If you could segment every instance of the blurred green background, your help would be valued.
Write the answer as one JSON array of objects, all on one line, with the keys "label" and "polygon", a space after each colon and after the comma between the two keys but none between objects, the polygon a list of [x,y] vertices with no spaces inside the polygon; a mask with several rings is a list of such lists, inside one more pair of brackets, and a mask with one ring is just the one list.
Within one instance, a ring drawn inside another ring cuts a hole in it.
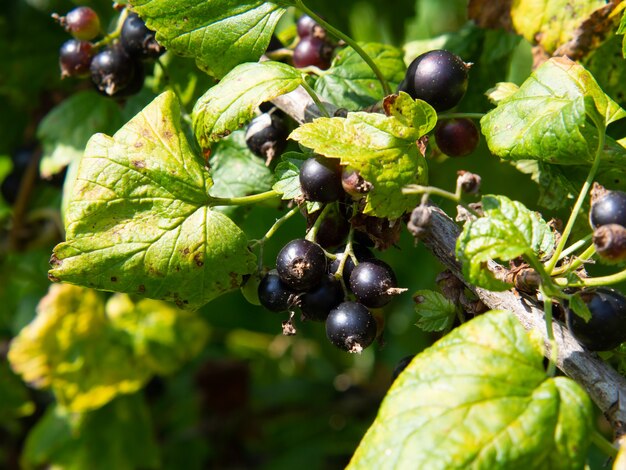
[{"label": "blurred green background", "polygon": [[[238,291],[222,297],[200,310],[211,329],[210,340],[202,355],[173,376],[156,378],[141,392],[149,406],[154,435],[164,468],[237,468],[288,469],[300,465],[310,469],[343,468],[376,413],[377,408],[391,382],[392,370],[401,358],[417,353],[438,337],[418,330],[410,293],[418,289],[435,289],[435,278],[443,267],[404,231],[399,244],[379,255],[395,269],[400,285],[410,290],[386,308],[385,345],[368,348],[362,355],[351,355],[338,351],[327,342],[322,323],[299,323],[297,337],[280,336],[281,316],[247,303]],[[483,93],[499,81],[521,82],[529,75],[532,60],[529,43],[502,31],[483,31],[466,22],[465,1],[414,0],[364,1],[311,0],[309,6],[359,41],[379,41],[405,47],[408,58],[433,48],[446,47],[458,53],[465,61],[474,63],[470,75],[470,90],[458,110],[484,113],[490,106]],[[68,37],[49,16],[53,12],[66,12],[78,3],[95,7],[105,24],[115,15],[109,1],[73,2],[58,0],[3,0],[0,15],[0,180],[11,168],[11,156],[21,149],[38,148],[36,133],[39,122],[56,105],[79,90],[90,88],[83,80],[59,80],[58,49]],[[0,353],[5,357],[8,343],[35,316],[35,307],[49,285],[46,275],[49,256],[57,238],[36,233],[19,251],[8,248],[11,209],[4,201],[0,207],[0,220],[3,240],[0,257]],[[537,210],[538,190],[529,178],[489,154],[483,144],[470,158],[432,161],[429,168],[431,184],[453,191],[458,169],[468,170],[482,175],[482,192],[505,194]],[[24,389],[23,393],[35,404],[34,413],[23,418],[0,414],[0,468],[20,469],[19,457],[26,436],[52,400],[46,392]],[[271,207],[257,207],[242,224],[250,239],[259,238],[283,212]],[[296,216],[267,245],[264,262],[269,266],[283,243],[304,235],[304,221]],[[59,210],[61,189],[39,181],[29,205],[29,210]],[[149,92],[126,106],[136,110],[151,99]],[[9,393],[0,383],[0,401]],[[452,213],[455,208],[437,199]],[[546,218],[563,214],[546,214]]]}]

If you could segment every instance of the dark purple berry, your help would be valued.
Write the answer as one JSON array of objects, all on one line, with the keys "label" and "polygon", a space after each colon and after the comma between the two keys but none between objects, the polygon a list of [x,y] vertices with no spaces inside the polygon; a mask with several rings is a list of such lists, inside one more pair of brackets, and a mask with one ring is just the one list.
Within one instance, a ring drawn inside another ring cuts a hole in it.
[{"label": "dark purple berry", "polygon": [[269,162],[270,162],[283,152],[287,144],[288,128],[279,113],[275,111],[270,113],[264,113],[258,116],[251,121],[247,128],[245,136],[246,143],[250,151]]},{"label": "dark purple berry", "polygon": [[320,283],[326,274],[326,257],[323,249],[317,244],[304,239],[296,239],[288,243],[282,248],[277,257],[276,264],[276,268],[281,279],[287,286],[297,291],[308,291]]},{"label": "dark purple berry", "polygon": [[61,78],[72,77],[83,77],[88,75],[90,71],[90,65],[92,61],[93,49],[92,44],[88,42],[72,39],[65,42],[61,47],[59,53],[59,63],[61,71]]},{"label": "dark purple berry", "polygon": [[284,284],[281,280],[276,270],[271,270],[263,277],[258,287],[258,297],[260,304],[269,310],[276,312],[282,312],[290,309],[297,302],[297,293]]},{"label": "dark purple berry", "polygon": [[[376,259],[374,255],[369,248],[360,244],[352,244],[353,252],[358,262],[360,263],[364,261]],[[329,264],[329,270],[331,274],[335,274],[339,268],[340,263],[344,256],[345,246],[338,249],[335,253],[336,258]],[[350,277],[355,266],[352,257],[348,257],[344,265],[343,274],[343,278],[347,288],[349,288],[349,283]]]},{"label": "dark purple berry", "polygon": [[621,191],[607,191],[605,194],[592,203],[590,214],[590,225],[595,229],[601,226],[611,224],[617,224],[626,227],[626,193]]},{"label": "dark purple berry", "polygon": [[302,191],[307,200],[327,203],[336,201],[344,196],[341,178],[341,167],[337,159],[329,159],[319,156],[309,158],[303,163],[300,169],[299,179]]},{"label": "dark purple berry", "polygon": [[602,287],[581,291],[580,295],[591,312],[591,318],[588,323],[569,309],[566,310],[567,325],[571,332],[582,345],[593,351],[606,351],[614,349],[626,340],[626,298],[616,290]]},{"label": "dark purple berry", "polygon": [[304,14],[298,19],[297,24],[297,34],[301,39],[306,37],[313,36],[322,39],[326,38],[326,33],[325,29],[320,26],[315,20],[308,15]]},{"label": "dark purple berry", "polygon": [[341,349],[353,353],[359,353],[370,345],[376,337],[377,329],[376,320],[365,306],[356,302],[343,302],[330,312],[326,320],[326,333],[328,338],[332,344]]},{"label": "dark purple berry", "polygon": [[121,43],[126,53],[139,59],[156,59],[166,50],[155,40],[155,32],[147,28],[143,20],[136,13],[130,13],[125,20],[123,24],[120,36]]},{"label": "dark purple berry", "polygon": [[113,46],[104,50],[93,57],[90,68],[92,81],[96,87],[98,91],[108,96],[120,96],[125,89],[134,83],[135,74],[139,74],[143,73],[143,68],[142,64],[125,53],[121,47]]},{"label": "dark purple berry", "polygon": [[471,119],[463,118],[442,121],[437,127],[435,131],[435,138],[438,148],[445,154],[451,157],[462,157],[471,154],[476,148],[480,140],[478,128]]},{"label": "dark purple berry", "polygon": [[[345,242],[345,240],[349,232],[350,224],[343,209],[344,206],[338,204],[328,212],[319,227],[316,237],[316,242],[325,249],[337,246]],[[321,214],[320,210],[315,214]]]},{"label": "dark purple berry", "polygon": [[76,39],[86,41],[90,41],[99,35],[101,29],[99,16],[92,8],[85,6],[79,6],[68,12],[65,17],[60,17],[57,15],[53,15],[65,29],[68,32]]},{"label": "dark purple berry", "polygon": [[370,260],[358,264],[353,270],[350,277],[350,287],[359,302],[370,308],[376,308],[381,307],[389,303],[398,292],[397,287],[397,281],[394,272],[388,264],[380,260]]},{"label": "dark purple berry", "polygon": [[446,50],[433,50],[418,56],[409,66],[400,89],[415,99],[420,99],[427,102],[437,111],[444,111],[452,108],[458,104],[466,92],[468,84],[468,66],[460,57]]},{"label": "dark purple berry", "polygon": [[295,67],[302,68],[310,66],[314,66],[323,69],[328,69],[330,66],[334,47],[322,39],[312,36],[307,36],[299,41],[293,52],[293,63]]},{"label": "dark purple berry", "polygon": [[317,321],[325,321],[330,311],[338,305],[344,300],[344,293],[340,282],[330,275],[327,275],[318,286],[300,296],[300,307],[305,319]]}]

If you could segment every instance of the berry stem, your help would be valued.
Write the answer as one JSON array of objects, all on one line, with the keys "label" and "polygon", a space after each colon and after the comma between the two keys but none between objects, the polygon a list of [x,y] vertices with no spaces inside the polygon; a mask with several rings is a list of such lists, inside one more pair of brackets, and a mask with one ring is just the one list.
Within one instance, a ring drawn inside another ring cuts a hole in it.
[{"label": "berry stem", "polygon": [[439,121],[440,120],[453,119],[462,118],[477,119],[481,119],[484,115],[485,117],[485,113],[442,113],[437,116]]},{"label": "berry stem", "polygon": [[369,66],[375,74],[381,84],[385,96],[392,94],[391,88],[381,71],[372,59],[360,46],[357,42],[336,28],[332,26],[304,4],[302,0],[296,0],[295,3],[296,7],[304,13],[308,15],[331,34],[342,40],[355,50],[355,51]]},{"label": "berry stem", "polygon": [[326,217],[331,208],[331,204],[326,204],[320,214],[311,228],[306,234],[305,239],[312,242],[316,242],[317,234],[323,221]]},{"label": "berry stem", "polygon": [[216,206],[234,206],[254,204],[279,197],[279,193],[273,190],[272,190],[261,193],[247,196],[227,198],[209,196],[209,206],[213,207]]},{"label": "berry stem", "polygon": [[582,187],[577,200],[573,208],[568,221],[553,255],[549,261],[545,265],[547,272],[551,274],[554,270],[557,263],[570,235],[584,202],[593,182],[599,166],[605,142],[605,133],[606,129],[603,123],[601,123],[592,115],[589,116],[594,122],[598,131],[599,140],[597,149],[593,163],[590,169],[585,182]]},{"label": "berry stem", "polygon": [[605,286],[615,284],[621,282],[626,281],[626,269],[619,272],[610,275],[598,277],[584,278],[579,280],[579,281],[567,283],[567,287],[592,287]]},{"label": "berry stem", "polygon": [[553,328],[552,299],[545,290],[543,283],[539,286],[539,290],[543,298],[544,310],[544,317],[546,328],[547,338],[550,346],[549,361],[547,372],[548,377],[554,377],[556,370],[556,363],[558,354],[557,349],[557,344],[555,340]]},{"label": "berry stem", "polygon": [[335,273],[334,274],[335,279],[339,280],[341,284],[343,290],[346,297],[349,295],[348,289],[346,285],[343,277],[343,273],[348,256],[350,256],[355,266],[358,265],[358,261],[354,253],[353,248],[353,243],[354,229],[351,225],[349,232],[346,243],[346,247],[344,251],[343,256]]},{"label": "berry stem", "polygon": [[310,85],[306,81],[306,77],[303,75],[302,86],[307,92],[311,97],[324,117],[331,117],[328,111],[322,102],[319,97]]},{"label": "berry stem", "polygon": [[470,213],[477,217],[480,215],[473,209],[462,202],[462,186],[458,180],[455,193],[453,193],[436,187],[419,185],[408,185],[402,189],[402,193],[406,195],[417,194],[423,194],[421,204],[426,204],[431,195],[439,196],[457,203],[463,206]]},{"label": "berry stem", "polygon": [[124,8],[121,12],[118,18],[115,30],[109,34],[105,35],[105,37],[98,42],[94,43],[93,48],[98,49],[103,47],[109,44],[119,37],[120,37],[122,28],[125,21],[127,17],[129,12],[127,8]]},{"label": "berry stem", "polygon": [[[574,259],[567,264],[553,270],[552,275],[560,275],[571,272],[575,270],[579,267],[588,262],[595,253],[595,245],[591,244],[586,250]],[[572,248],[576,245],[571,245],[573,246],[569,248]]]},{"label": "berry stem", "polygon": [[618,454],[618,449],[613,445],[602,435],[598,431],[594,429],[591,435],[591,440],[595,446],[605,454],[610,457],[615,458]]},{"label": "berry stem", "polygon": [[299,212],[299,206],[296,205],[295,207],[278,219],[275,222],[261,239],[257,240],[250,240],[249,246],[251,249],[259,245],[258,266],[260,272],[263,268],[263,252],[265,243],[277,232],[282,225],[294,215]]}]

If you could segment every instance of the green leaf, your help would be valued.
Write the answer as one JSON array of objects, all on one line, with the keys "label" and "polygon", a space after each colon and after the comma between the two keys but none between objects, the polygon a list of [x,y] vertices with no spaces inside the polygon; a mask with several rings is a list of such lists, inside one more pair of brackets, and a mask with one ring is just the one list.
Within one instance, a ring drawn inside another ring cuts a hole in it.
[{"label": "green leaf", "polygon": [[174,89],[183,106],[192,106],[201,95],[210,87],[215,85],[216,81],[197,68],[194,60],[170,53],[166,53],[159,58],[159,65],[154,68],[154,85],[151,87],[161,92],[169,88]]},{"label": "green leaf", "polygon": [[110,298],[106,305],[107,316],[113,328],[130,336],[135,358],[143,364],[151,372],[162,375],[172,373],[178,369],[185,363],[199,354],[206,343],[209,331],[207,326],[203,319],[194,312],[178,309],[168,303],[156,300],[144,299],[135,304],[127,294],[117,294]]},{"label": "green leaf", "polygon": [[596,10],[605,6],[607,2],[600,0],[536,0],[525,2],[515,2],[511,8],[511,17],[514,29],[532,43],[538,43],[549,55],[561,45],[574,38],[577,28]]},{"label": "green leaf", "polygon": [[484,314],[456,329],[416,357],[392,386],[384,400],[376,419],[361,442],[349,465],[349,469],[395,468],[444,469],[578,469],[584,466],[593,425],[593,411],[590,399],[576,383],[565,377],[547,377],[543,367],[542,346],[539,341],[533,341],[512,314],[501,310]]},{"label": "green leaf", "polygon": [[123,124],[120,108],[114,100],[108,99],[92,91],[83,91],[73,95],[51,110],[41,122],[37,130],[37,137],[42,142],[43,152],[40,164],[40,172],[43,178],[49,178],[60,171],[71,162],[81,158],[88,140],[94,134],[98,132],[112,133],[118,130]]},{"label": "green leaf", "polygon": [[[374,104],[385,96],[379,81],[371,69],[353,49],[348,47],[340,51],[335,57],[330,68],[316,81],[314,89],[323,99],[341,108],[345,108],[352,111],[358,110]],[[404,77],[406,69],[403,58],[403,51],[392,46],[375,43],[367,43],[361,45],[365,52],[373,59],[392,88],[395,89]]]},{"label": "green leaf", "polygon": [[347,118],[320,118],[300,126],[289,137],[327,157],[340,159],[342,165],[350,166],[359,171],[362,177],[373,185],[373,189],[368,193],[364,212],[379,217],[396,218],[419,203],[420,195],[402,195],[402,188],[410,184],[424,184],[427,180],[427,163],[418,150],[416,141],[431,130],[436,122],[436,114],[431,106],[420,100],[414,100],[402,92],[387,99],[385,105],[387,116],[375,113],[355,112],[348,113]]},{"label": "green leaf", "polygon": [[[481,127],[491,152],[506,160],[535,159],[555,164],[570,165],[591,164],[597,148],[597,130],[587,122],[588,115],[598,116],[606,125],[626,116],[626,112],[605,94],[592,77],[583,67],[566,58],[553,58],[540,67],[522,85],[517,92],[500,102],[498,106],[481,119]],[[613,160],[615,156],[605,155],[606,159]],[[622,164],[624,156],[619,157]]]},{"label": "green leaf", "polygon": [[132,346],[109,327],[104,308],[104,301],[101,294],[92,290],[70,285],[53,285],[37,307],[37,316],[12,342],[8,357],[14,371],[32,386],[39,388],[52,388],[59,404],[74,412],[79,412],[100,407],[120,394],[135,392],[146,383],[151,374],[133,355]]},{"label": "green leaf", "polygon": [[112,137],[98,134],[90,140],[81,163],[65,217],[67,241],[55,246],[49,275],[53,279],[98,289],[145,295],[150,298],[173,301],[180,307],[198,308],[223,293],[239,287],[242,276],[255,270],[254,255],[248,250],[246,236],[229,218],[210,207],[211,199],[208,193],[212,183],[203,160],[194,154],[181,127],[179,106],[173,93],[167,92],[159,96]]},{"label": "green leaf", "polygon": [[262,103],[294,90],[302,83],[302,74],[291,66],[281,63],[268,61],[260,63],[247,63],[239,65],[221,80],[219,84],[211,88],[197,101],[192,114],[194,130],[197,139],[203,148],[209,148],[212,143],[228,135],[233,131],[238,129],[254,117],[256,108]]},{"label": "green leaf", "polygon": [[455,304],[440,293],[428,290],[417,290],[413,296],[415,303],[415,310],[419,317],[416,325],[425,331],[444,331],[450,328],[456,316],[457,310]]},{"label": "green leaf", "polygon": [[587,305],[582,298],[579,293],[572,295],[568,300],[568,305],[571,310],[577,315],[586,321],[589,321],[591,318],[591,313]]},{"label": "green leaf", "polygon": [[256,0],[237,1],[233,0],[204,0],[200,2],[196,0],[131,0],[132,7],[145,21],[148,27],[157,32],[156,39],[169,50],[179,55],[195,58],[198,67],[219,79],[240,63],[257,61],[266,50],[276,25],[287,6],[293,6],[294,2],[286,0],[267,2]]},{"label": "green leaf", "polygon": [[488,90],[485,94],[487,96],[491,103],[497,105],[504,100],[508,98],[514,94],[519,90],[519,86],[514,83],[506,82],[498,82],[496,86]]},{"label": "green leaf", "polygon": [[504,196],[483,196],[482,203],[485,215],[477,219],[468,221],[457,241],[456,252],[457,257],[461,263],[464,275],[468,280],[476,285],[492,290],[504,290],[510,287],[507,283],[495,278],[486,266],[487,261],[497,259],[508,261],[523,255],[537,261],[539,256],[551,253],[554,243],[554,237],[549,227],[539,214],[529,210],[522,204],[516,201],[512,201]]},{"label": "green leaf", "polygon": [[288,152],[282,155],[281,161],[275,168],[276,182],[272,189],[282,195],[281,199],[288,200],[294,199],[302,195],[299,179],[300,168],[308,156],[297,152]]},{"label": "green leaf", "polygon": [[39,420],[28,436],[22,457],[23,462],[29,464],[27,468],[50,466],[66,470],[99,469],[133,470],[139,468],[160,468],[159,447],[152,433],[149,411],[140,395],[119,398],[103,408],[92,412],[78,415],[70,413],[57,406],[50,406],[43,417]]}]

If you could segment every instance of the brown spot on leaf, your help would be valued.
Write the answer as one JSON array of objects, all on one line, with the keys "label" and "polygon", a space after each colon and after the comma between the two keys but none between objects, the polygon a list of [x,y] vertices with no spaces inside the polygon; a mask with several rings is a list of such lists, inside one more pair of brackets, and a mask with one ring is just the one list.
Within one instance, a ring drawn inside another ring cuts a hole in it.
[{"label": "brown spot on leaf", "polygon": [[203,254],[201,253],[196,253],[196,254],[194,257],[194,261],[198,267],[202,267],[204,264],[203,258]]},{"label": "brown spot on leaf", "polygon": [[146,165],[145,161],[141,160],[132,160],[131,163],[134,167],[138,169],[142,169],[146,167]]},{"label": "brown spot on leaf", "polygon": [[232,289],[240,287],[239,276],[234,272],[229,272],[230,281],[230,285]]},{"label": "brown spot on leaf", "polygon": [[386,115],[389,116],[392,114],[391,109],[394,105],[397,99],[398,99],[398,95],[396,94],[391,94],[393,95],[386,96],[383,101],[383,108]]},{"label": "brown spot on leaf", "polygon": [[59,278],[55,276],[50,273],[48,273],[48,278],[51,282],[55,282],[56,283],[61,282]]},{"label": "brown spot on leaf", "polygon": [[138,292],[141,293],[145,293],[146,290],[145,285],[142,284],[138,286]]},{"label": "brown spot on leaf", "polygon": [[180,251],[184,255],[188,255],[190,253],[190,249],[187,247]]},{"label": "brown spot on leaf", "polygon": [[169,140],[175,135],[168,129],[167,129],[163,131],[162,135],[164,139]]},{"label": "brown spot on leaf", "polygon": [[62,265],[62,261],[57,257],[56,253],[53,253],[50,258],[49,263],[52,267],[58,267]]},{"label": "brown spot on leaf", "polygon": [[140,148],[144,145],[143,142],[144,141],[138,140],[134,143],[134,147],[136,148]]},{"label": "brown spot on leaf", "polygon": [[113,276],[110,278],[111,283],[112,282],[117,282],[117,277]]}]

